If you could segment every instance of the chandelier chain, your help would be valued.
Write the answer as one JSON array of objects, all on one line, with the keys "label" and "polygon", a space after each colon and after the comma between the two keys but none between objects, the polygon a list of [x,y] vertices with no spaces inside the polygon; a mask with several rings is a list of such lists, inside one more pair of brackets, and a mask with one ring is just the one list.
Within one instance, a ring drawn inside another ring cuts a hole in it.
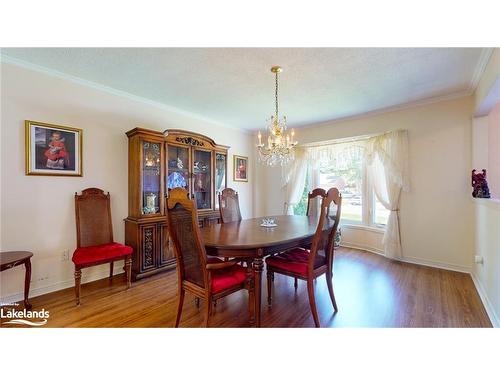
[{"label": "chandelier chain", "polygon": [[275,75],[275,116],[272,116],[268,125],[267,134],[267,141],[262,142],[262,135],[260,130],[258,134],[258,142],[257,146],[259,153],[259,160],[268,166],[279,165],[284,166],[294,159],[294,149],[298,142],[294,140],[294,132],[292,128],[291,134],[287,132],[286,115],[281,120],[279,117],[279,79],[278,75],[283,69],[279,66],[274,66],[270,69]]},{"label": "chandelier chain", "polygon": [[278,115],[278,74],[280,73],[276,72],[275,75],[275,108],[276,120],[280,119],[279,118]]}]

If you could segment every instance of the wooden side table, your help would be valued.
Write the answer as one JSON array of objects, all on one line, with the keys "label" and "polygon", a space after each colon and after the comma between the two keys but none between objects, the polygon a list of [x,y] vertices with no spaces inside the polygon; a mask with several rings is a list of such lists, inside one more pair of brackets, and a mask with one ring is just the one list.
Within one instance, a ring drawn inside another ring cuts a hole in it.
[{"label": "wooden side table", "polygon": [[33,253],[26,251],[9,251],[5,252],[0,252],[0,272],[14,267],[23,264],[25,265],[25,274],[24,297],[24,304],[26,309],[31,309],[31,305],[28,300],[30,283],[31,277],[31,263],[30,259],[33,255]]}]

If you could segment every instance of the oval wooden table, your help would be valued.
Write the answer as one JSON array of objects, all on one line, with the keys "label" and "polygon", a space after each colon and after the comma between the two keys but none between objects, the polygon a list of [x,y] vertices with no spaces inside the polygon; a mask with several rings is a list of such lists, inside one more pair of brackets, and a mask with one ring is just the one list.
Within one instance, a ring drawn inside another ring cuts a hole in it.
[{"label": "oval wooden table", "polygon": [[[217,224],[200,229],[208,255],[223,257],[240,258],[249,260],[254,271],[255,279],[254,290],[249,292],[254,294],[254,307],[255,325],[260,328],[261,320],[261,291],[263,260],[265,256],[273,254],[296,247],[308,247],[316,230],[318,221],[317,217],[295,216],[272,216],[276,221],[278,225],[272,228],[260,227],[262,218],[256,218],[223,224]],[[325,223],[325,227],[332,223],[329,219]],[[251,276],[251,270],[247,276]]]},{"label": "oval wooden table", "polygon": [[28,251],[9,251],[3,252],[3,250],[0,254],[0,272],[17,266],[23,264],[25,265],[25,273],[24,296],[24,304],[27,309],[31,309],[31,305],[28,300],[30,284],[31,276],[31,263],[30,259],[33,255],[33,253]]}]

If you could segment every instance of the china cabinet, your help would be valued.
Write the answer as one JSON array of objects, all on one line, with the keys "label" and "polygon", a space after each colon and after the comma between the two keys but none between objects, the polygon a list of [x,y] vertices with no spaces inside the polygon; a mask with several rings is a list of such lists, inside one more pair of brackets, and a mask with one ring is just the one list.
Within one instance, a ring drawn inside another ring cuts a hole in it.
[{"label": "china cabinet", "polygon": [[175,129],[171,129],[161,132],[139,128],[135,128],[126,133],[129,139],[128,200],[128,216],[125,220],[125,243],[134,248],[132,274],[134,280],[175,267],[175,259],[172,242],[169,237],[166,217],[165,198],[170,190],[176,187],[186,188],[190,197],[194,198],[197,205],[200,226],[206,226],[220,220],[217,195],[227,186],[227,157],[229,147],[216,144],[212,139],[201,134]]}]

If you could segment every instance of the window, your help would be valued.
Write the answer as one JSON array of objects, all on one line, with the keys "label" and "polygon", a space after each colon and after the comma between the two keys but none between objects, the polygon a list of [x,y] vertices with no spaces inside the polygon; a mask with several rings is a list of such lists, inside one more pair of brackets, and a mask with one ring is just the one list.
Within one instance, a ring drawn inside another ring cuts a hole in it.
[{"label": "window", "polygon": [[339,153],[337,158],[332,161],[324,161],[319,163],[319,187],[327,190],[335,186],[342,195],[342,217],[344,221],[362,223],[363,219],[363,182],[364,178],[363,155],[363,149],[359,147],[350,147]]},{"label": "window", "polygon": [[385,226],[387,223],[390,212],[390,210],[388,210],[381,204],[374,193],[373,195],[374,198],[373,203],[373,223],[377,226]]},{"label": "window", "polygon": [[337,149],[326,158],[320,158],[316,169],[309,171],[307,175],[306,186],[299,204],[294,207],[294,215],[306,215],[308,192],[315,187],[320,187],[326,190],[335,187],[342,193],[342,222],[360,225],[385,227],[390,212],[380,203],[375,194],[372,184],[368,177],[364,163],[364,143],[359,141],[355,143],[336,145]]}]

